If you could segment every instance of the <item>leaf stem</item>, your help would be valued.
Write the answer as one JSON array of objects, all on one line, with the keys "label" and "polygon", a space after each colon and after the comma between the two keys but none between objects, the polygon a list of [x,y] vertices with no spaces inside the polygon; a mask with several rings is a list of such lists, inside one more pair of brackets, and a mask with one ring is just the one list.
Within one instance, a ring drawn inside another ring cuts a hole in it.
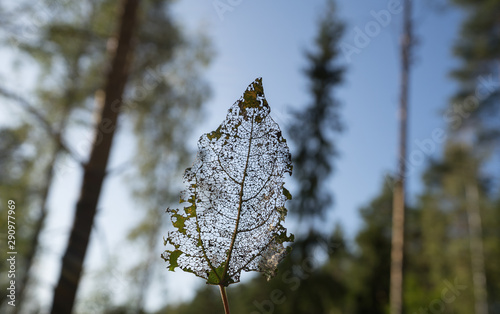
[{"label": "leaf stem", "polygon": [[224,306],[225,314],[230,314],[228,301],[224,285],[220,284],[219,286],[222,300]]}]

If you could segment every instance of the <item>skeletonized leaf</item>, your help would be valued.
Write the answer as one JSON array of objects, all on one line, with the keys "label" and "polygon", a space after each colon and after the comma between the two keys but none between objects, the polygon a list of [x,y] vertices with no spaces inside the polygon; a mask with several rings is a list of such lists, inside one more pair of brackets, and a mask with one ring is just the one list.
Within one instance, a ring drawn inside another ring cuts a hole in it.
[{"label": "skeletonized leaf", "polygon": [[283,243],[293,241],[293,235],[287,236],[286,230],[282,224],[286,216],[285,201],[291,199],[291,195],[284,187],[284,173],[291,174],[292,168],[289,150],[278,126],[269,115],[270,109],[263,92],[262,79],[258,77],[245,91],[243,97],[230,108],[224,122],[213,132],[201,136],[198,143],[198,154],[191,168],[186,169],[184,180],[187,186],[181,197],[181,203],[188,203],[183,209],[169,209],[175,230],[170,232],[165,242],[174,246],[174,250],[166,250],[161,257],[169,264],[168,268],[173,271],[177,267],[206,279],[207,283],[226,286],[239,280],[241,271],[260,271],[270,278],[275,272],[278,264],[286,252]]}]

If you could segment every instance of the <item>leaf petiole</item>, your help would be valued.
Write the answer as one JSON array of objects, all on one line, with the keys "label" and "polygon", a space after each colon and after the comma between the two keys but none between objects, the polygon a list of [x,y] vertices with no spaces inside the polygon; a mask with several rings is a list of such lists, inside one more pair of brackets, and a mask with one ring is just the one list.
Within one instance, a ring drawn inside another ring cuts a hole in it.
[{"label": "leaf petiole", "polygon": [[225,314],[230,314],[228,301],[225,289],[225,286],[221,284],[222,285],[219,285],[222,301],[224,306]]}]

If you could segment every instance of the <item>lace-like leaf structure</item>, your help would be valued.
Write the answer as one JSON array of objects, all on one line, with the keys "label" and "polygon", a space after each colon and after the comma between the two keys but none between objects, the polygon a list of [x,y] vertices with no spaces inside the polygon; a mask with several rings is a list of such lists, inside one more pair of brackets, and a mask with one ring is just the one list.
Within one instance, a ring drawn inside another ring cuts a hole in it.
[{"label": "lace-like leaf structure", "polygon": [[241,271],[261,271],[269,278],[275,275],[278,263],[282,260],[288,250],[282,244],[293,241],[293,235],[287,235],[283,224],[286,214],[285,201],[291,199],[291,195],[284,187],[284,175],[292,172],[291,155],[277,123],[270,117],[270,108],[263,93],[262,78],[257,78],[246,90],[243,95],[229,110],[225,121],[213,132],[201,136],[198,143],[198,154],[191,168],[186,169],[184,178],[187,188],[181,195],[180,203],[188,203],[183,209],[168,209],[175,229],[170,232],[164,242],[173,245],[174,249],[165,251],[161,257],[169,264],[168,269],[172,271],[177,267],[207,280],[208,284],[228,286],[229,284],[239,282]]}]

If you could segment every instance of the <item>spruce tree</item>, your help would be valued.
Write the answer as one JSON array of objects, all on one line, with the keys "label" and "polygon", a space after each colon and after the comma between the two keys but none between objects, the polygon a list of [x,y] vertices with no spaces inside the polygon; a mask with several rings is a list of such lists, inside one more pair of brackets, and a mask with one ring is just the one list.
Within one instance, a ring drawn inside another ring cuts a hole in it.
[{"label": "spruce tree", "polygon": [[500,22],[498,18],[500,11],[500,0],[481,1],[467,0],[453,0],[452,2],[464,9],[466,17],[461,27],[459,36],[453,48],[453,52],[460,62],[460,66],[451,72],[451,76],[459,83],[459,88],[453,97],[446,114],[451,130],[455,132],[462,131],[472,134],[475,142],[481,146],[477,148],[489,149],[493,145],[498,148],[500,136],[500,82],[499,60],[500,52]]},{"label": "spruce tree", "polygon": [[315,49],[306,52],[307,66],[304,72],[308,80],[308,89],[312,101],[294,114],[295,118],[288,131],[295,146],[295,150],[292,154],[294,167],[294,180],[299,183],[298,192],[294,194],[294,200],[291,204],[291,212],[295,214],[301,219],[308,219],[323,218],[332,205],[332,193],[327,187],[326,183],[334,169],[333,162],[338,155],[338,150],[334,141],[334,136],[343,130],[339,111],[340,105],[334,95],[335,89],[342,83],[344,70],[338,62],[339,52],[339,42],[344,30],[343,24],[338,20],[334,3],[330,0],[324,15],[320,21],[318,32],[315,39]]}]

